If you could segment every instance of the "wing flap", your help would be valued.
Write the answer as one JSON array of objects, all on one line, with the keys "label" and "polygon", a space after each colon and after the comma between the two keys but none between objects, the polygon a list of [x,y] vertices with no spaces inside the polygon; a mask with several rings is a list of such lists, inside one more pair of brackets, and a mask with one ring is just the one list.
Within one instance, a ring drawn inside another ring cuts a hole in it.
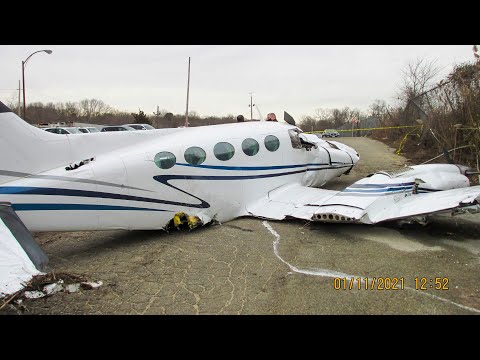
[{"label": "wing flap", "polygon": [[260,199],[254,203],[249,205],[246,210],[250,215],[258,217],[277,220],[281,220],[289,216],[309,220],[313,215],[316,208],[339,192],[334,191],[303,186],[296,184],[288,184],[271,191],[267,197]]}]

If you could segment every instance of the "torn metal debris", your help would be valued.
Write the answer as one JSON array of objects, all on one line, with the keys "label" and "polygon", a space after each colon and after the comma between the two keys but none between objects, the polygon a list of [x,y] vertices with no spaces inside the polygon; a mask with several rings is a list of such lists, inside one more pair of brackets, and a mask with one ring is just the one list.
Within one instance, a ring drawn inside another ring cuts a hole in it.
[{"label": "torn metal debris", "polygon": [[183,212],[179,212],[174,215],[174,216],[171,221],[167,224],[166,228],[167,230],[170,228],[175,228],[179,230],[187,227],[191,230],[198,227],[205,224],[204,223],[198,216],[192,216],[187,214]]},{"label": "torn metal debris", "polygon": [[16,292],[7,298],[0,306],[1,309],[14,300],[16,304],[21,304],[23,299],[36,299],[51,296],[57,293],[62,292],[70,293],[77,292],[81,289],[86,290],[97,289],[104,284],[102,281],[96,281],[92,282],[87,280],[84,276],[65,273],[49,273],[47,274],[33,276],[31,280],[25,284],[24,288]]}]

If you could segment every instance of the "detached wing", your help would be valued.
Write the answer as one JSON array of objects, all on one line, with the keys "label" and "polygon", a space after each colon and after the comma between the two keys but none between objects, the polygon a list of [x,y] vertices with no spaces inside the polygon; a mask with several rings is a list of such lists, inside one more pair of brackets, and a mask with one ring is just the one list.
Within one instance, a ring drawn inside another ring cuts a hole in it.
[{"label": "detached wing", "polygon": [[308,187],[297,184],[289,184],[280,187],[272,191],[264,198],[260,199],[247,207],[247,211],[250,215],[267,219],[282,220],[289,216],[310,220],[315,212],[317,208],[339,193],[339,191],[334,191],[316,188]]},{"label": "detached wing", "polygon": [[392,179],[391,183],[383,184],[369,184],[364,181],[360,184],[356,183],[342,191],[334,191],[322,189],[305,187],[297,184],[283,186],[273,191],[265,198],[258,201],[247,208],[250,215],[270,219],[281,220],[287,217],[291,217],[314,221],[374,224],[385,221],[423,217],[423,216],[442,213],[448,213],[453,215],[466,212],[471,213],[480,212],[480,186],[468,187],[423,194],[412,194],[415,183],[415,178],[404,178],[400,179]]},{"label": "detached wing", "polygon": [[440,191],[434,193],[418,194],[404,197],[397,201],[390,196],[380,198],[367,208],[360,222],[373,224],[388,220],[407,219],[412,217],[439,214],[447,214],[456,215],[464,213],[476,213],[480,212],[480,185],[471,187]]},{"label": "detached wing", "polygon": [[0,296],[7,294],[11,294],[23,288],[23,284],[30,280],[34,276],[45,270],[48,262],[48,259],[20,219],[8,204],[0,204]]}]

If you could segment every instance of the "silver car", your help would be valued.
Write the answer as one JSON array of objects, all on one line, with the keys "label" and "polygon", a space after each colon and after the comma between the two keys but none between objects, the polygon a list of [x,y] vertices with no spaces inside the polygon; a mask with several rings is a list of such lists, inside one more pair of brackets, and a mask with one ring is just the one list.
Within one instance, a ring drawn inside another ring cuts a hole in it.
[{"label": "silver car", "polygon": [[338,137],[340,136],[339,132],[333,129],[327,129],[322,133],[322,137]]}]

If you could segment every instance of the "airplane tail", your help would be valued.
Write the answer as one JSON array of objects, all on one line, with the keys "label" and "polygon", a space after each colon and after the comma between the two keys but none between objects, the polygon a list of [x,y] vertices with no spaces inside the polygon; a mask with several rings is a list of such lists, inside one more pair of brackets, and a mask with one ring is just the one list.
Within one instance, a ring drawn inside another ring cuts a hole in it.
[{"label": "airplane tail", "polygon": [[22,177],[48,170],[65,163],[68,162],[68,138],[64,136],[60,136],[46,132],[29,124],[20,118],[14,113],[7,106],[0,102],[0,184],[6,182],[11,181],[12,177]]}]

